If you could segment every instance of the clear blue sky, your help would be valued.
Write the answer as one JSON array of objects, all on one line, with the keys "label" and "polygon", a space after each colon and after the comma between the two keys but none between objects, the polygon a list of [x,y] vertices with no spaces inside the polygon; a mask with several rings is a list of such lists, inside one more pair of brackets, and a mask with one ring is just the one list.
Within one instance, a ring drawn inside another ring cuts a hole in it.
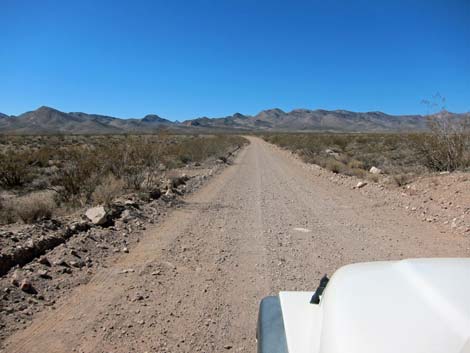
[{"label": "clear blue sky", "polygon": [[379,110],[394,114],[427,112],[420,102],[438,92],[447,97],[448,110],[462,112],[470,110],[470,0],[414,1],[410,0],[288,1],[225,0],[103,1],[0,0],[0,113],[17,114],[46,105],[66,111],[81,111],[125,117],[141,117],[148,113],[155,113],[173,120],[205,116],[223,116],[236,112],[254,114],[264,109],[276,107],[286,110],[297,108],[347,109],[357,111]]}]

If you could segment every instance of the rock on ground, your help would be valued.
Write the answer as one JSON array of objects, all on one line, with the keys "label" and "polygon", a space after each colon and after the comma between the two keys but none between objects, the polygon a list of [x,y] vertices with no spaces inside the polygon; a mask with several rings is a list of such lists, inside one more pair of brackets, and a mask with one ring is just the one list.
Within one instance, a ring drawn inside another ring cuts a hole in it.
[{"label": "rock on ground", "polygon": [[104,207],[102,206],[99,206],[88,209],[85,214],[86,216],[93,224],[98,225],[102,225],[106,223],[107,221],[107,213]]},{"label": "rock on ground", "polygon": [[370,173],[375,174],[382,174],[383,171],[380,169],[374,166],[372,166],[369,171]]}]

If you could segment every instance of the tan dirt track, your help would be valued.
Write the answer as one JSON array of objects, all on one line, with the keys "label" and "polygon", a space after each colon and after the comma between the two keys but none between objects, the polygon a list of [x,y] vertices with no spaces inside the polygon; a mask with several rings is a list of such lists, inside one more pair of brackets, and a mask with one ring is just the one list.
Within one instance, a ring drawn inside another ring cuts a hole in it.
[{"label": "tan dirt track", "polygon": [[119,257],[111,267],[102,270],[87,284],[77,288],[59,302],[58,309],[40,313],[30,326],[7,339],[4,352],[32,353],[42,352],[256,352],[255,333],[258,305],[261,298],[283,290],[313,290],[323,273],[332,274],[339,266],[353,262],[421,257],[469,256],[468,240],[463,237],[441,233],[434,225],[421,222],[400,210],[372,201],[357,191],[341,187],[311,173],[287,153],[256,138],[250,138],[251,144],[241,152],[234,163],[197,192],[186,199],[186,204],[173,212],[159,225],[148,229],[144,238],[130,253]]}]

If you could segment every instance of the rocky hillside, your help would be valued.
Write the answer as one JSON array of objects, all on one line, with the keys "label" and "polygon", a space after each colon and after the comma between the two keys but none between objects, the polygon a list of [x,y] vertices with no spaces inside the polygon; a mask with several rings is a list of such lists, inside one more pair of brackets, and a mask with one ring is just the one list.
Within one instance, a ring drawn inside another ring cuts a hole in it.
[{"label": "rocky hillside", "polygon": [[56,133],[75,134],[98,134],[115,133],[138,132],[147,132],[168,127],[177,128],[179,125],[155,115],[148,115],[141,119],[120,119],[115,117],[77,112],[66,113],[52,108],[43,106],[34,111],[27,112],[16,117],[15,116],[9,117],[5,115],[0,116],[0,133],[28,134],[52,134]]},{"label": "rocky hillside", "polygon": [[[390,115],[380,112],[354,112],[343,110],[319,110],[297,109],[287,112],[277,109],[265,110],[253,116],[237,113],[233,115],[220,118],[211,118],[205,117],[179,122],[173,122],[155,115],[148,115],[140,119],[122,119],[108,116],[75,112],[67,113],[48,107],[40,107],[39,109],[16,116],[9,116],[0,113],[0,133],[9,134],[101,134],[137,132],[153,132],[163,128],[173,130],[190,132],[223,131],[328,131],[337,132],[384,132],[421,131],[426,129],[427,117],[420,115],[404,115],[398,116]],[[470,114],[453,114],[457,119]]]},{"label": "rocky hillside", "polygon": [[190,126],[220,128],[232,128],[244,130],[292,131],[337,131],[352,132],[395,131],[424,130],[426,127],[426,117],[419,115],[392,116],[381,112],[375,112],[359,113],[342,110],[329,111],[325,110],[317,110],[297,109],[290,112],[285,112],[280,109],[269,109],[261,112],[254,116],[246,116],[238,113],[227,117],[215,119],[201,118],[193,120],[185,121],[184,124]]}]

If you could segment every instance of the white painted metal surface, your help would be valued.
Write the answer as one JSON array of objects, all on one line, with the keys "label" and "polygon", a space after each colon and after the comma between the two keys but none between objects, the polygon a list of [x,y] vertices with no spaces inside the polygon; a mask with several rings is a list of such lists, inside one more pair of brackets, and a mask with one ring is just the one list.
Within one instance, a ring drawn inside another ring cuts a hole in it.
[{"label": "white painted metal surface", "polygon": [[312,292],[281,292],[280,297],[289,353],[466,353],[470,353],[470,259],[415,259],[403,261],[364,263],[345,266],[337,271],[331,279],[319,305],[309,304]]},{"label": "white painted metal surface", "polygon": [[319,342],[321,313],[319,306],[310,304],[310,300],[314,292],[281,292],[279,294],[283,317],[287,343],[289,352],[302,353],[313,353],[312,349],[316,347]]}]

